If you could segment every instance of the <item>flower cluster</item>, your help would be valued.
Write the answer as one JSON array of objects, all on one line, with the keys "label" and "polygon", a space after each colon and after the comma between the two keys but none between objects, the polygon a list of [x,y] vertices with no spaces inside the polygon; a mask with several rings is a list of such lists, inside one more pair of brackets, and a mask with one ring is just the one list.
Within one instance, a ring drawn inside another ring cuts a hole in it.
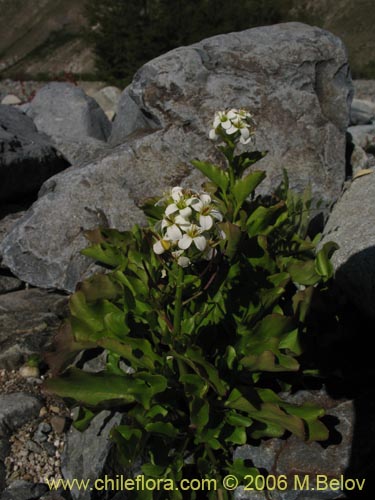
[{"label": "flower cluster", "polygon": [[216,254],[216,247],[221,239],[225,237],[222,231],[218,228],[217,223],[223,220],[222,214],[216,207],[209,194],[181,188],[178,186],[171,189],[170,193],[157,203],[165,205],[163,219],[154,227],[158,233],[158,240],[153,246],[154,252],[159,255],[168,252],[183,267],[187,267],[197,258],[212,259]]},{"label": "flower cluster", "polygon": [[246,144],[253,140],[255,132],[255,124],[252,114],[243,109],[231,109],[228,111],[220,111],[215,114],[213,126],[209,133],[209,138],[215,141],[226,136],[230,136],[233,141],[237,141],[239,139],[240,143]]}]

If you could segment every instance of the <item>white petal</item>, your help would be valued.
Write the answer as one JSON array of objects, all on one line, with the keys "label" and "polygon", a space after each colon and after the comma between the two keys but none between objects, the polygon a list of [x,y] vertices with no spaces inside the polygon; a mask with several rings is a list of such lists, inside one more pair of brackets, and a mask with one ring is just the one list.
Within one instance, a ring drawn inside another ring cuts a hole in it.
[{"label": "white petal", "polygon": [[220,116],[217,114],[216,113],[213,124],[213,128],[215,129],[220,125],[221,121]]},{"label": "white petal", "polygon": [[241,136],[241,137],[243,140],[247,140],[248,139],[250,135],[249,130],[247,127],[245,127],[240,130]]},{"label": "white petal", "polygon": [[220,221],[222,221],[223,220],[223,216],[220,211],[216,210],[217,209],[212,209],[210,213],[210,215],[214,217],[216,219]]},{"label": "white petal", "polygon": [[237,119],[238,117],[238,110],[236,109],[231,109],[227,114],[227,115],[230,120]]},{"label": "white petal", "polygon": [[196,246],[198,250],[203,251],[205,250],[207,242],[205,237],[203,236],[197,236],[193,239],[195,246]]},{"label": "white petal", "polygon": [[179,227],[175,224],[173,224],[173,225],[167,228],[167,232],[166,232],[168,239],[173,240],[171,241],[176,241],[182,238],[182,233]]},{"label": "white petal", "polygon": [[211,216],[209,215],[200,215],[199,220],[200,225],[203,230],[210,230],[213,225],[213,220]]},{"label": "white petal", "polygon": [[168,216],[174,213],[179,210],[176,204],[171,204],[166,207],[165,214]]},{"label": "white petal", "polygon": [[175,186],[177,187],[173,187],[171,191],[171,195],[174,201],[177,202],[183,197],[183,188],[179,186]]},{"label": "white petal", "polygon": [[200,212],[202,210],[203,206],[203,205],[202,201],[196,198],[192,201],[191,205],[195,211]]},{"label": "white petal", "polygon": [[185,219],[191,216],[192,213],[192,209],[190,207],[186,207],[180,210],[180,215]]},{"label": "white petal", "polygon": [[174,220],[175,220],[175,222],[182,230],[186,230],[191,224],[189,221],[180,215],[177,215]]},{"label": "white petal", "polygon": [[191,244],[193,240],[192,239],[188,234],[184,234],[182,238],[178,241],[178,247],[184,250],[190,247]]},{"label": "white petal", "polygon": [[211,203],[211,199],[210,195],[209,195],[206,193],[202,193],[200,196],[200,200],[204,203],[202,204],[209,205]]},{"label": "white petal", "polygon": [[226,133],[229,135],[231,135],[237,132],[238,130],[238,128],[232,125],[231,126],[231,127],[226,130]]},{"label": "white petal", "polygon": [[216,132],[215,128],[214,128],[209,131],[209,139],[215,141],[220,137],[216,134]]},{"label": "white petal", "polygon": [[221,125],[224,130],[226,130],[230,128],[231,126],[232,128],[232,124],[230,120],[229,120],[222,122]]},{"label": "white petal", "polygon": [[189,266],[191,262],[189,258],[184,256],[180,256],[177,261],[178,265],[179,265],[184,268]]},{"label": "white petal", "polygon": [[170,224],[170,222],[168,220],[164,219],[162,219],[161,224],[161,229],[165,229],[164,228],[169,226]]},{"label": "white petal", "polygon": [[159,255],[165,252],[165,248],[163,246],[161,241],[159,240],[153,245],[153,249],[155,253]]}]

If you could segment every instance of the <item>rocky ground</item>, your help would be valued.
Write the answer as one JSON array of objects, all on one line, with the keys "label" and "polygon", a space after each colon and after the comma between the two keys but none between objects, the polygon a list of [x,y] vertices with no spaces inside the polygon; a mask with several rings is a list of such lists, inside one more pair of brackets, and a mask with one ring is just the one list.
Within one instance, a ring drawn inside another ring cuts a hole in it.
[{"label": "rocky ground", "polygon": [[[0,82],[0,151],[0,322],[0,500],[49,498],[43,478],[97,478],[103,473],[110,451],[109,433],[112,425],[120,422],[121,416],[102,411],[82,434],[71,426],[72,416],[63,403],[40,392],[45,369],[42,362],[39,374],[27,362],[51,348],[52,339],[67,314],[67,296],[90,268],[79,252],[85,245],[84,230],[104,224],[123,229],[143,220],[138,206],[143,198],[170,185],[200,182],[188,164],[192,156],[214,159],[216,153],[207,140],[207,126],[216,110],[224,106],[243,106],[253,110],[259,124],[257,147],[270,150],[267,161],[268,189],[275,185],[281,176],[280,159],[291,167],[291,183],[299,191],[310,181],[316,194],[333,207],[327,227],[327,237],[341,244],[334,261],[344,295],[357,305],[360,318],[374,315],[375,237],[373,229],[375,186],[375,81],[354,81],[354,98],[349,111],[352,91],[345,51],[339,41],[313,28],[292,25],[282,28],[263,28],[235,36],[219,37],[202,45],[182,48],[148,63],[125,92],[99,83],[77,86],[68,83]],[[372,432],[367,416],[374,416],[374,409],[348,392],[337,396],[324,388],[298,396],[313,398],[334,418],[342,438],[323,445],[301,443],[294,440],[270,440],[256,450],[245,446],[237,454],[257,461],[256,465],[282,474],[295,469],[309,475],[326,469],[334,476],[349,470],[362,471],[364,461],[372,472]],[[339,498],[342,492],[313,493],[305,500]],[[95,499],[91,493],[73,493],[73,498],[83,500]],[[288,492],[277,500],[302,500],[301,496]],[[362,450],[361,463],[353,454],[353,448]],[[357,425],[368,428],[364,439]],[[237,491],[237,498],[248,498],[243,491]],[[89,368],[100,370],[100,360]],[[31,170],[34,184],[26,179]],[[343,361],[340,369],[347,369],[347,361]],[[352,324],[362,324],[356,317]]]}]

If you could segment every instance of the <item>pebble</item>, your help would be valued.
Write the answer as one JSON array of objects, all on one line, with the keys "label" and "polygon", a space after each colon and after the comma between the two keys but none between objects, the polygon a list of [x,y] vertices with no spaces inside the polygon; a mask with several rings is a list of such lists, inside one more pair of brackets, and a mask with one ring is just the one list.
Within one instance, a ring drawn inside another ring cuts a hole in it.
[{"label": "pebble", "polygon": [[19,370],[20,375],[24,378],[38,378],[40,374],[39,368],[37,367],[30,366],[26,365],[23,365]]},{"label": "pebble", "polygon": [[48,414],[48,411],[46,407],[44,407],[46,406],[42,407],[39,413],[39,416],[42,418]]},{"label": "pebble", "polygon": [[66,425],[66,420],[64,417],[58,416],[53,416],[50,421],[51,425],[53,429],[56,433],[61,433],[63,432]]},{"label": "pebble", "polygon": [[61,409],[57,406],[50,406],[49,408],[50,412],[57,414],[60,414],[61,413]]}]

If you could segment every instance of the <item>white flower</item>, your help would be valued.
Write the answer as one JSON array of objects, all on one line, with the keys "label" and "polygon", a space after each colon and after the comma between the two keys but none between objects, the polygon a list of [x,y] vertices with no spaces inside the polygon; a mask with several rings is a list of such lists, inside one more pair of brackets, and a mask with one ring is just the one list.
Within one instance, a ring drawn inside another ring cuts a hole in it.
[{"label": "white flower", "polygon": [[166,251],[170,249],[171,245],[171,241],[165,238],[159,240],[153,245],[153,249],[155,253],[155,254],[160,255],[164,253]]},{"label": "white flower", "polygon": [[219,135],[217,134],[215,129],[213,128],[214,129],[210,129],[209,134],[209,139],[215,141],[219,138]]},{"label": "white flower", "polygon": [[172,252],[172,256],[177,260],[177,264],[184,268],[189,266],[191,263],[190,259],[188,257],[181,255],[183,254],[183,250],[180,250]]},{"label": "white flower", "polygon": [[172,214],[164,218],[161,222],[161,228],[162,230],[166,229],[167,238],[170,240],[175,241],[179,240],[182,236],[182,230],[186,229],[190,226],[190,222],[180,215],[175,216]]},{"label": "white flower", "polygon": [[198,226],[192,223],[186,232],[178,242],[178,246],[183,250],[185,250],[189,248],[193,242],[198,250],[203,251],[205,250],[207,242],[206,238],[202,235],[203,229]]},{"label": "white flower", "polygon": [[222,125],[224,129],[225,128],[230,126],[230,119],[225,111],[220,111],[216,113],[214,118],[213,127],[215,130],[218,126]]},{"label": "white flower", "polygon": [[222,214],[218,210],[213,207],[211,198],[208,194],[204,193],[199,196],[199,198],[195,198],[191,204],[194,210],[196,210],[199,214],[199,224],[203,230],[210,230],[212,227],[214,222],[213,218],[219,221],[223,220]]},{"label": "white flower", "polygon": [[247,111],[243,109],[235,109],[233,108],[228,111],[218,111],[215,115],[212,128],[209,133],[209,138],[216,141],[220,136],[219,134],[220,130],[227,135],[234,136],[234,140],[238,140],[243,144],[249,143],[252,139],[255,129],[255,124],[252,115]]}]

